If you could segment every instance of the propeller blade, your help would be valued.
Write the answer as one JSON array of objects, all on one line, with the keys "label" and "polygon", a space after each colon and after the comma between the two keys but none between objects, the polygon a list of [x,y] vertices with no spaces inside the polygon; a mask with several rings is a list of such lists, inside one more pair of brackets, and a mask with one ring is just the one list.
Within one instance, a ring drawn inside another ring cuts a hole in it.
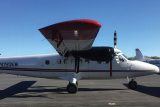
[{"label": "propeller blade", "polygon": [[117,42],[117,34],[115,30],[114,35],[114,48],[116,48]]}]

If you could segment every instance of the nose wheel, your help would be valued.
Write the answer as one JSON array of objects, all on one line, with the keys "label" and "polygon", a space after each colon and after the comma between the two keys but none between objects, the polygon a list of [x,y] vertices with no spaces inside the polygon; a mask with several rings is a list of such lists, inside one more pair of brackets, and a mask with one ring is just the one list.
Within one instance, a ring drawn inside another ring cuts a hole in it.
[{"label": "nose wheel", "polygon": [[76,84],[68,82],[70,83],[67,85],[67,89],[68,93],[73,93],[71,94],[76,93],[77,93],[78,89],[78,81]]},{"label": "nose wheel", "polygon": [[133,78],[128,84],[128,88],[133,89],[131,90],[135,90],[137,87],[137,83]]}]

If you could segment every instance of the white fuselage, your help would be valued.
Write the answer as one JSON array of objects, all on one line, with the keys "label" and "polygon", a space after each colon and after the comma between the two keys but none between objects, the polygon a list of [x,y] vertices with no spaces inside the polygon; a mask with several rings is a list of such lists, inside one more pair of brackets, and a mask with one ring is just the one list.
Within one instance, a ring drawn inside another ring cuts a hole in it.
[{"label": "white fuselage", "polygon": [[137,76],[141,76],[151,74],[157,72],[158,74],[159,70],[156,66],[142,62],[138,61],[132,61],[128,60],[120,53],[115,56],[112,61],[112,76],[110,76],[110,63],[93,61],[80,58],[79,73],[75,73],[75,59],[74,57],[70,57],[66,58],[58,55],[46,55],[32,56],[22,57],[4,58],[0,58],[0,72],[2,73],[6,73],[11,74],[28,76],[46,78],[58,78],[66,80],[69,80],[74,77],[78,80],[81,79],[101,79],[120,78],[124,78],[128,76],[130,77]]}]

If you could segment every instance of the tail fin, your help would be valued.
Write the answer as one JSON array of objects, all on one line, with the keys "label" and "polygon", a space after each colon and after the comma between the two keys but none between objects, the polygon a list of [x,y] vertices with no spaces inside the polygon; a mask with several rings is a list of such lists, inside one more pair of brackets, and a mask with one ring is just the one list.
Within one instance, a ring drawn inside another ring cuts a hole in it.
[{"label": "tail fin", "polygon": [[137,48],[136,50],[135,48],[136,54],[135,59],[140,61],[144,61],[144,57],[140,50]]}]

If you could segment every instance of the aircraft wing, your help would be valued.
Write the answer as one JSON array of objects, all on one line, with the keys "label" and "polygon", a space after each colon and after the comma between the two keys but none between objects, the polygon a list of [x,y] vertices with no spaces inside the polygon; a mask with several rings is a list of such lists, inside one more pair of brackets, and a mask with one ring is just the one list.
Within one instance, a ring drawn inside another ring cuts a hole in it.
[{"label": "aircraft wing", "polygon": [[44,36],[51,44],[56,50],[59,54],[65,56],[65,54],[72,51],[76,51],[87,50],[91,48],[94,41],[101,26],[102,25],[98,22],[94,20],[82,19],[80,20],[75,20],[67,21],[59,23],[54,24],[43,28],[39,29],[40,31]]}]

